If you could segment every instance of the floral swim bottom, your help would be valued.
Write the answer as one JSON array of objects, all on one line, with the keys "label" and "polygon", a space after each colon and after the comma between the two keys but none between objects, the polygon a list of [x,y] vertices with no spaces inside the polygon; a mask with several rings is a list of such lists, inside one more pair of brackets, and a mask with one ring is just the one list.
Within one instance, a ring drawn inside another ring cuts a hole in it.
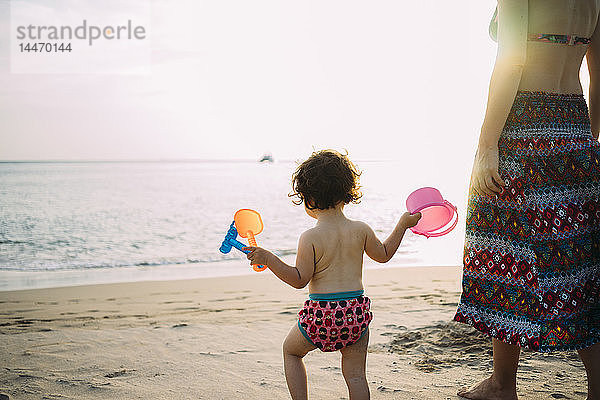
[{"label": "floral swim bottom", "polygon": [[322,351],[327,352],[340,350],[355,343],[365,334],[373,316],[370,310],[370,298],[363,296],[363,290],[358,291],[320,294],[310,294],[303,307],[298,314],[298,326],[301,332],[308,341]]}]

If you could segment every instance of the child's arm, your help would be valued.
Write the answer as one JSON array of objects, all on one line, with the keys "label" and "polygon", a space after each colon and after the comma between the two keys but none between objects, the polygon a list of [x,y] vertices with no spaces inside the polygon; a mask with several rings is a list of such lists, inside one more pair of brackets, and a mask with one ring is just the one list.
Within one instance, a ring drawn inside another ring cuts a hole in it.
[{"label": "child's arm", "polygon": [[411,227],[416,225],[421,217],[420,213],[411,214],[406,212],[401,217],[394,230],[386,240],[382,243],[377,237],[372,229],[365,223],[366,230],[365,251],[368,256],[375,261],[382,263],[386,263],[393,257],[399,246],[406,230]]},{"label": "child's arm", "polygon": [[244,250],[251,250],[247,255],[252,265],[265,265],[280,279],[291,286],[298,289],[304,288],[313,276],[315,264],[314,261],[314,251],[312,243],[306,231],[300,237],[299,241],[295,266],[288,265],[274,254],[260,247],[245,247]]}]

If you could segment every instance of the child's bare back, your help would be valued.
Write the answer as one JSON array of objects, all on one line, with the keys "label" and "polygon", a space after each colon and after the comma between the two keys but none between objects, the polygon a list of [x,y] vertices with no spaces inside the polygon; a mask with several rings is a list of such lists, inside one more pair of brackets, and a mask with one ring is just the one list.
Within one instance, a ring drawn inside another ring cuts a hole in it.
[{"label": "child's bare back", "polygon": [[363,290],[362,278],[363,252],[366,235],[363,223],[346,218],[338,208],[330,209],[327,216],[319,219],[315,227],[304,233],[314,246],[315,262],[314,272],[309,284],[309,293],[325,293]]}]

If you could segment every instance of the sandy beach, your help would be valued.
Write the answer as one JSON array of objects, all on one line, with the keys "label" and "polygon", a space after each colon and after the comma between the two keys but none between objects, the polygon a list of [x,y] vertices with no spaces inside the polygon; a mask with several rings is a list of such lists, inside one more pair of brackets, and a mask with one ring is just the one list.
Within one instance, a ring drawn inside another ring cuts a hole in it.
[{"label": "sandy beach", "polygon": [[[272,274],[266,272],[248,276],[111,284],[5,292],[0,292],[0,393],[15,399],[287,399],[288,395],[282,367],[281,344],[307,294],[307,289],[296,290],[278,281]],[[365,270],[366,295],[372,298],[374,318],[371,328],[367,375],[373,399],[458,399],[455,393],[462,385],[469,385],[486,376],[491,368],[491,341],[470,327],[451,322],[460,294],[461,269],[457,267],[409,267]],[[576,353],[543,354],[523,352],[517,381],[521,399],[584,399],[586,395],[585,371]],[[339,354],[314,351],[306,357],[311,399],[346,399],[347,395],[339,364]]]}]

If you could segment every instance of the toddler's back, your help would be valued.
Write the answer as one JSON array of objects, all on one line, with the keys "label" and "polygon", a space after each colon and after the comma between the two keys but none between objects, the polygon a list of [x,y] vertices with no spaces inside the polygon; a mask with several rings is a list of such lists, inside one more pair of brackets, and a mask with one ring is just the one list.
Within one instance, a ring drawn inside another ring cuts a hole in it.
[{"label": "toddler's back", "polygon": [[320,221],[315,227],[310,230],[310,236],[313,244],[315,256],[315,272],[309,284],[310,293],[325,293],[351,291],[363,289],[362,278],[363,255],[366,237],[365,223],[353,221],[344,217],[333,221]]}]

